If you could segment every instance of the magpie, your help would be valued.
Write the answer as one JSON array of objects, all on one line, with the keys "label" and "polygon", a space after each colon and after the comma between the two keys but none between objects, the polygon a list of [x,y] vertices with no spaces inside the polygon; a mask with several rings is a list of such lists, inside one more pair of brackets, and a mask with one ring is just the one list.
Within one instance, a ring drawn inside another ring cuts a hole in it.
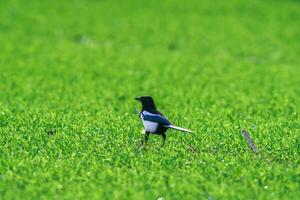
[{"label": "magpie", "polygon": [[183,132],[187,132],[191,133],[193,132],[189,130],[184,128],[178,127],[174,125],[161,113],[157,110],[153,99],[151,96],[142,96],[140,97],[136,97],[135,100],[140,101],[142,105],[142,109],[139,115],[143,124],[145,132],[145,142],[149,141],[149,137],[150,133],[154,134],[161,135],[163,139],[163,145],[165,144],[166,136],[166,132],[169,128],[181,131]]}]

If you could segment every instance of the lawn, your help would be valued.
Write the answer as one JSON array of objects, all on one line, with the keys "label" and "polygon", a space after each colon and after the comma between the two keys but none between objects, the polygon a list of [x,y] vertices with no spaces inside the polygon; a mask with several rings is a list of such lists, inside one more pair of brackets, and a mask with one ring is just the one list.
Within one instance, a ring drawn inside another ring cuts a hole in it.
[{"label": "lawn", "polygon": [[[79,1],[40,1],[2,0],[0,6],[0,199],[210,199],[299,199],[300,193],[300,25],[300,0],[244,1],[240,0],[224,1],[195,0],[181,1],[177,0]],[[148,145],[141,146],[142,125],[138,117],[141,105],[132,98],[142,95],[151,95],[156,100],[157,108],[175,124],[193,130],[194,135],[169,130],[166,145],[161,148],[161,138],[152,134]],[[251,151],[241,133],[243,127],[248,131],[258,150],[256,154]]]}]

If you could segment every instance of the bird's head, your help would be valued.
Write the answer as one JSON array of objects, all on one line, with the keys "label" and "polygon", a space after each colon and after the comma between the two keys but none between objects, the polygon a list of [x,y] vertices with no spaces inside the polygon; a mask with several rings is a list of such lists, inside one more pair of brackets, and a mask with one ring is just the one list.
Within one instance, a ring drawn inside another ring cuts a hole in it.
[{"label": "bird's head", "polygon": [[135,100],[140,101],[142,103],[143,109],[144,110],[156,110],[156,108],[153,98],[150,96],[139,96],[141,97],[136,97]]}]

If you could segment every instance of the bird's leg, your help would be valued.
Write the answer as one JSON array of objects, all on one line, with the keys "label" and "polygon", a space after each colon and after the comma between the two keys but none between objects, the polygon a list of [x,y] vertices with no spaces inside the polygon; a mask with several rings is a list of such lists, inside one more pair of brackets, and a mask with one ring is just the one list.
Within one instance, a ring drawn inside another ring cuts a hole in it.
[{"label": "bird's leg", "polygon": [[163,142],[162,146],[164,146],[166,139],[166,134],[164,133],[162,134]]},{"label": "bird's leg", "polygon": [[145,143],[147,143],[148,142],[150,133],[149,132],[145,132]]}]

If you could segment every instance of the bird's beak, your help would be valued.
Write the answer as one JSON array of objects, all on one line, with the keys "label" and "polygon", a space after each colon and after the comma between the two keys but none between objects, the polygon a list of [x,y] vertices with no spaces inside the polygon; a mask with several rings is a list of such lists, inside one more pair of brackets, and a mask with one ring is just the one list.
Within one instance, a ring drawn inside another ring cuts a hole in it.
[{"label": "bird's beak", "polygon": [[140,101],[140,99],[141,98],[138,97],[134,98],[135,100]]}]

